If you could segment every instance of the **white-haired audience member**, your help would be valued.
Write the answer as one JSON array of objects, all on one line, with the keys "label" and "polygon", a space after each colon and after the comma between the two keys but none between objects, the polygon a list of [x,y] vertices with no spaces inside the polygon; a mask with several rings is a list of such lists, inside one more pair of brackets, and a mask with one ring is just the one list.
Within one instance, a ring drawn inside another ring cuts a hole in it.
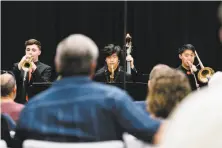
[{"label": "white-haired audience member", "polygon": [[27,139],[33,139],[66,142],[78,142],[97,141],[118,140],[122,140],[122,136],[124,132],[127,132],[142,140],[149,142],[153,140],[155,134],[161,123],[150,118],[141,110],[136,107],[131,98],[126,92],[116,87],[92,81],[91,79],[94,73],[98,56],[98,49],[95,43],[88,37],[80,34],[75,34],[69,36],[59,43],[56,53],[55,61],[56,71],[60,74],[61,79],[55,82],[49,89],[38,95],[28,102],[21,114],[18,124],[15,137],[18,143],[17,147],[21,147],[23,141]]},{"label": "white-haired audience member", "polygon": [[16,89],[17,91],[16,81],[13,74],[9,72],[5,71],[1,71],[0,80],[1,78],[1,113],[6,114],[7,114],[16,122],[18,120],[20,113],[24,106],[25,105],[21,104],[14,102],[14,100],[16,97]]},{"label": "white-haired audience member", "polygon": [[214,75],[211,80],[209,87],[206,87],[201,90],[191,94],[186,98],[184,100],[177,108],[172,114],[169,118],[169,121],[163,127],[159,133],[163,136],[159,139],[160,147],[163,148],[221,148],[222,146],[222,139],[221,141],[222,133],[222,92],[221,73],[219,72]]}]

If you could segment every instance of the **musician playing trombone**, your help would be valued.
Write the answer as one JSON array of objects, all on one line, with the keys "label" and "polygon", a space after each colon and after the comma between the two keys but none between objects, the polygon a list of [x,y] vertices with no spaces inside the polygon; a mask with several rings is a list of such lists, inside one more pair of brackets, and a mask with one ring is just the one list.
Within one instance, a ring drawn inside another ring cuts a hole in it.
[{"label": "musician playing trombone", "polygon": [[[102,68],[97,71],[93,79],[100,82],[113,83],[123,82],[124,74],[124,70],[122,66],[120,66],[120,64],[121,54],[122,54],[120,46],[112,44],[109,44],[103,48],[103,53],[105,57],[105,64]],[[134,60],[132,56],[131,55],[127,55],[125,60],[130,62],[130,67],[132,71],[131,75],[126,73],[126,80],[128,81],[132,81],[133,78],[132,77],[136,75],[137,71],[134,65]]]},{"label": "musician playing trombone", "polygon": [[[26,99],[22,98],[22,89],[26,89],[28,93],[28,86],[34,82],[45,82],[50,81],[51,75],[51,67],[39,61],[39,57],[41,53],[41,44],[38,40],[34,39],[30,39],[25,42],[25,54],[20,61],[20,62],[14,64],[13,66],[13,70],[12,70],[16,78],[17,86],[17,96],[15,100],[16,102],[25,104],[28,99],[28,96]],[[24,83],[26,88],[23,87]]]},{"label": "musician playing trombone", "polygon": [[199,71],[195,65],[194,66],[194,61],[196,56],[195,51],[195,47],[191,44],[185,44],[178,50],[180,61],[181,59],[181,64],[177,69],[181,70],[184,74],[185,73],[189,80],[192,90],[195,90],[207,84],[205,84],[199,81],[198,77],[198,73]]}]

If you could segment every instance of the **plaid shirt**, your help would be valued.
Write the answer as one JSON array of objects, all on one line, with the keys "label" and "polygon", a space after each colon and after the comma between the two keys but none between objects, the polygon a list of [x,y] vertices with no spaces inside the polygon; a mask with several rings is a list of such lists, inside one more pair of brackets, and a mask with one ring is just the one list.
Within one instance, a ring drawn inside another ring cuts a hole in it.
[{"label": "plaid shirt", "polygon": [[68,77],[55,82],[49,89],[41,93],[30,100],[24,109],[21,113],[16,132],[15,139],[21,144],[26,139],[32,139],[56,141],[69,142],[67,141],[79,142],[94,141],[117,140],[122,140],[122,133],[127,132],[142,140],[150,142],[158,128],[161,122],[150,119],[145,112],[134,104],[131,97],[125,92],[116,87],[92,81],[87,77],[79,76],[77,77]]}]

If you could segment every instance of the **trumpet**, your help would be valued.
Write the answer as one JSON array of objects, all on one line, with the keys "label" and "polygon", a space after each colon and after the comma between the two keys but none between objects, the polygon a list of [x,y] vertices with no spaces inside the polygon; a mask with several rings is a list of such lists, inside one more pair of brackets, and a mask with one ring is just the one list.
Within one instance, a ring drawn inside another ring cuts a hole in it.
[{"label": "trumpet", "polygon": [[21,68],[25,71],[29,71],[32,67],[32,65],[33,57],[31,56],[32,57],[28,57],[22,64]]},{"label": "trumpet", "polygon": [[203,83],[207,83],[214,73],[215,73],[213,69],[209,67],[204,67],[196,51],[195,50],[195,54],[196,56],[198,61],[201,68],[201,70],[199,71],[197,76],[199,81]]}]

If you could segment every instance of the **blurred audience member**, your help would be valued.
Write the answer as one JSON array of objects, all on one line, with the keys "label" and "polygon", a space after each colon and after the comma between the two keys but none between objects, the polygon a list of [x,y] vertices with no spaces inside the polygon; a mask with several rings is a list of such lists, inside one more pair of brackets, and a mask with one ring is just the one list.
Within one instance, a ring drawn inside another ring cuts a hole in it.
[{"label": "blurred audience member", "polygon": [[157,75],[149,81],[149,93],[147,99],[148,101],[147,108],[151,115],[157,118],[161,118],[163,119],[167,118],[170,113],[182,99],[184,99],[191,91],[191,87],[188,78],[181,71],[174,69],[168,68],[164,68],[166,69],[159,69],[158,75]]},{"label": "blurred audience member", "polygon": [[24,105],[14,102],[14,100],[16,96],[16,89],[17,91],[16,81],[12,73],[5,71],[1,71],[1,76],[0,74],[1,82],[1,113],[5,113],[12,117],[13,120],[16,121],[17,121],[18,118],[20,113],[24,106]]},{"label": "blurred audience member", "polygon": [[180,104],[177,107],[171,115],[168,122],[164,125],[162,130],[159,133],[159,135],[163,135],[159,138],[159,143],[161,148],[218,148],[222,148],[222,139],[221,141],[222,133],[222,98],[222,83],[217,83],[217,85],[212,85],[190,95]]},{"label": "blurred audience member", "polygon": [[[162,64],[156,64],[158,65],[154,66],[150,73],[148,83],[148,88],[149,88],[151,84],[150,84],[152,80],[156,77],[161,76],[159,75],[165,74],[164,71],[168,69],[170,69],[170,67],[166,65]],[[147,104],[147,100],[145,101],[136,101],[134,102],[135,104],[149,115],[149,111],[148,113],[146,108]]]}]

